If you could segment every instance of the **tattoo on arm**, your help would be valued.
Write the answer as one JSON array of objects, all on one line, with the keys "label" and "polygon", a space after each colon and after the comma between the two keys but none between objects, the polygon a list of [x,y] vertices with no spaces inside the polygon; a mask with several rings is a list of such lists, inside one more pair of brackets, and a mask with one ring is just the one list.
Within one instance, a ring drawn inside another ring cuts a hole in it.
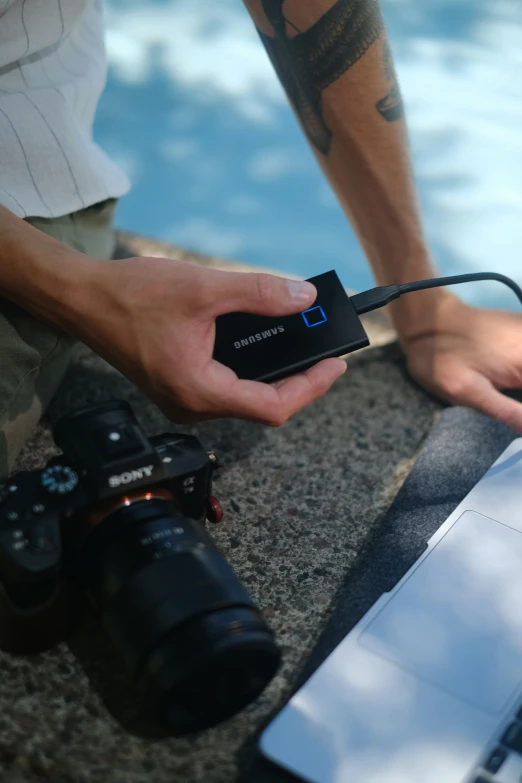
[{"label": "tattoo on arm", "polygon": [[384,43],[383,57],[385,72],[391,88],[385,97],[378,101],[376,105],[377,110],[386,121],[391,122],[401,119],[404,115],[404,108],[394,67],[392,54],[390,46],[387,40]]},{"label": "tattoo on arm", "polygon": [[[321,93],[362,58],[369,48],[382,34],[384,25],[377,0],[338,0],[312,27],[300,33],[295,26],[285,18],[283,8],[285,0],[262,0],[263,10],[275,33],[275,38],[259,33],[281,81],[300,119],[309,141],[326,157],[331,149],[332,134],[323,117]],[[292,37],[288,34],[290,28],[298,33]]]}]

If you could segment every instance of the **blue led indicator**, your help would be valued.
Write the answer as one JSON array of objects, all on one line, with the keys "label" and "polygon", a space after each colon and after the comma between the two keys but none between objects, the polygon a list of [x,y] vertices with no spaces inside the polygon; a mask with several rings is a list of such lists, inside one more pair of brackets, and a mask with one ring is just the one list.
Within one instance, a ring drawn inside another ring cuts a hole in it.
[{"label": "blue led indicator", "polygon": [[320,325],[324,323],[328,320],[321,306],[316,306],[301,313],[306,326],[310,328]]}]

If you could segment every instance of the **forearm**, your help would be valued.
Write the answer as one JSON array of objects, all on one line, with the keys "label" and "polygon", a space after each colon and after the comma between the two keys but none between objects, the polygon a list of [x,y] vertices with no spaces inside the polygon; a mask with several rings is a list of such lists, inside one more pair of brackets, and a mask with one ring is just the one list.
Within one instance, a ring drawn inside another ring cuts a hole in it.
[{"label": "forearm", "polygon": [[90,277],[89,273],[93,260],[39,231],[4,208],[0,206],[0,298],[12,301],[39,318],[43,319],[57,327],[69,331],[74,331],[74,322],[77,315],[77,306],[82,292],[89,283]]},{"label": "forearm", "polygon": [[[426,248],[412,173],[404,113],[382,17],[377,0],[245,0],[312,148],[335,191],[360,240],[379,284],[399,283],[436,275]],[[403,332],[411,320],[417,323],[440,298],[440,292],[406,298],[392,310],[397,327]]]}]

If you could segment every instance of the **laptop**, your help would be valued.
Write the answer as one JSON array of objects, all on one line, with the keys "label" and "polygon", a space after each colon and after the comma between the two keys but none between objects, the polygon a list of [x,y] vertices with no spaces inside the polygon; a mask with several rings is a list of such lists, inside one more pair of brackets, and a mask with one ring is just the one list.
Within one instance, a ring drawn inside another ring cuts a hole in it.
[{"label": "laptop", "polygon": [[308,783],[522,783],[522,438],[512,443],[428,542],[426,550],[389,593],[383,594],[262,734],[260,744],[263,755]]}]

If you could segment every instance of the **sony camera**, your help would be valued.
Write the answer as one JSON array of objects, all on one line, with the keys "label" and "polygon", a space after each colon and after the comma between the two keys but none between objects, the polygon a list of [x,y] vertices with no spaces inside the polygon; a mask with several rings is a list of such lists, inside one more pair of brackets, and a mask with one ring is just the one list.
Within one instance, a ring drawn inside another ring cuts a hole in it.
[{"label": "sony camera", "polygon": [[55,429],[55,438],[64,455],[51,460],[43,470],[14,474],[0,490],[0,646],[8,652],[27,653],[49,648],[67,636],[81,608],[80,597],[86,595],[95,606],[146,707],[170,734],[180,735],[212,726],[242,709],[259,695],[278,669],[280,655],[273,633],[206,531],[204,520],[220,521],[221,510],[210,489],[216,460],[193,435],[167,434],[146,438],[127,402],[113,401],[94,405],[61,418]]}]

